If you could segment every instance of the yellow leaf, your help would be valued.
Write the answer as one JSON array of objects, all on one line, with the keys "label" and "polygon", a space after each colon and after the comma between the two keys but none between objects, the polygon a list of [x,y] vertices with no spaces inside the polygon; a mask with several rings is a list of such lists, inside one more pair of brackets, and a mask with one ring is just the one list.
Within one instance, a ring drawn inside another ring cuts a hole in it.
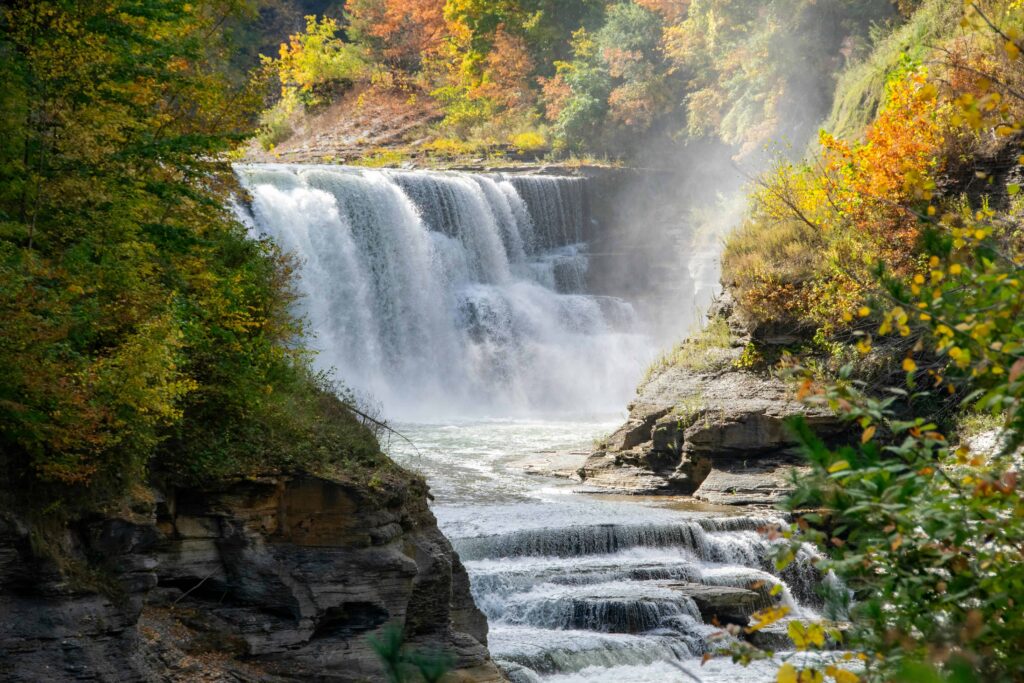
[{"label": "yellow leaf", "polygon": [[[860,679],[857,675],[847,670],[832,666],[826,667],[826,673],[834,679],[836,683],[859,683]],[[847,659],[844,655],[844,659]]]},{"label": "yellow leaf", "polygon": [[762,610],[750,616],[754,623],[745,630],[749,633],[757,631],[777,622],[786,616],[790,612],[789,607],[785,606],[773,607]]},{"label": "yellow leaf", "polygon": [[800,671],[799,679],[799,683],[823,683],[823,676],[822,672],[815,669],[804,669]]},{"label": "yellow leaf", "polygon": [[833,464],[828,468],[828,473],[834,473],[842,471],[851,468],[847,460],[840,460]]},{"label": "yellow leaf", "polygon": [[791,621],[787,628],[787,633],[797,650],[806,650],[808,646],[808,640],[807,631],[803,623],[798,621]]},{"label": "yellow leaf", "polygon": [[876,432],[876,427],[872,425],[866,429],[864,431],[861,438],[861,442],[865,444],[872,440]]},{"label": "yellow leaf", "polygon": [[903,362],[903,368],[905,372],[910,373],[916,372],[917,366],[914,360],[910,358],[905,358]]},{"label": "yellow leaf", "polygon": [[777,674],[777,683],[798,683],[797,672],[792,664],[786,663],[781,666]]}]

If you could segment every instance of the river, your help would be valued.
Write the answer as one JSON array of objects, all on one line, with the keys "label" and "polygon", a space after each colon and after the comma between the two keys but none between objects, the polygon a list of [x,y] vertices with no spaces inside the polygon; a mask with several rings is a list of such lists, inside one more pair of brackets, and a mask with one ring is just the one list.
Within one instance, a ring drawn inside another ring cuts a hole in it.
[{"label": "river", "polygon": [[[425,475],[432,489],[434,513],[467,567],[476,603],[488,618],[490,652],[516,682],[773,681],[775,666],[767,661],[742,669],[719,657],[701,665],[720,631],[701,610],[710,592],[722,595],[732,586],[766,592],[777,584],[794,615],[810,616],[817,576],[804,560],[780,578],[773,574],[771,544],[759,530],[777,520],[771,512],[702,506],[685,499],[620,497],[585,492],[571,479],[536,473],[578,468],[594,440],[614,430],[644,368],[658,350],[629,300],[593,294],[586,233],[601,221],[591,213],[586,180],[572,177],[367,170],[332,166],[244,165],[235,169],[251,197],[238,211],[256,238],[270,238],[298,261],[299,314],[306,318],[319,369],[333,371],[358,396],[366,398],[410,440],[393,439],[387,448],[400,463]],[[715,246],[678,253],[666,237],[664,259],[707,261]],[[693,301],[679,300],[672,315],[693,315]]]},{"label": "river", "polygon": [[813,610],[801,604],[800,595],[812,597],[813,576],[803,576],[803,586],[789,586],[771,572],[770,544],[757,528],[778,519],[770,512],[708,506],[684,498],[611,496],[578,492],[579,482],[531,473],[540,467],[562,469],[579,464],[593,441],[618,425],[615,417],[605,420],[554,421],[500,420],[399,425],[415,446],[395,438],[390,451],[402,464],[426,475],[435,499],[432,507],[442,528],[460,554],[470,576],[474,598],[490,623],[490,653],[516,681],[645,683],[699,680],[708,683],[773,681],[777,664],[762,661],[746,669],[719,657],[702,664],[702,656],[723,644],[713,639],[722,629],[704,623],[694,601],[676,587],[681,583],[745,587],[760,581],[767,586],[783,583],[783,598],[795,615],[814,616]]}]

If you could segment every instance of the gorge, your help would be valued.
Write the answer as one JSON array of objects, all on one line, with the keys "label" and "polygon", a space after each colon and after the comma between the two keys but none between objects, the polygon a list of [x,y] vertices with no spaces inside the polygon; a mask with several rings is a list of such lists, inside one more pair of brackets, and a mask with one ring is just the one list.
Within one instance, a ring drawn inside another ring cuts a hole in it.
[{"label": "gorge", "polygon": [[[589,241],[601,240],[593,180],[581,177],[426,172],[291,165],[245,165],[236,169],[253,202],[244,210],[252,234],[268,236],[298,258],[302,307],[322,368],[335,367],[357,395],[377,397],[405,439],[391,439],[391,454],[404,466],[423,474],[431,487],[434,514],[467,568],[474,599],[488,620],[490,654],[513,681],[675,681],[695,675],[706,681],[759,680],[757,670],[740,670],[718,659],[701,669],[701,656],[714,650],[723,623],[746,624],[753,612],[769,604],[768,592],[777,584],[794,617],[813,615],[820,578],[805,557],[781,577],[773,569],[770,544],[759,530],[781,520],[765,511],[709,505],[678,498],[608,498],[550,473],[571,474],[595,440],[608,434],[657,344],[630,301],[590,293],[601,273],[589,270]],[[783,630],[758,635],[785,646]]]},{"label": "gorge", "polygon": [[15,683],[683,683],[1020,683],[1024,665],[1024,195],[1024,5],[1018,0],[702,0],[17,0],[0,5],[0,391],[0,680]]}]

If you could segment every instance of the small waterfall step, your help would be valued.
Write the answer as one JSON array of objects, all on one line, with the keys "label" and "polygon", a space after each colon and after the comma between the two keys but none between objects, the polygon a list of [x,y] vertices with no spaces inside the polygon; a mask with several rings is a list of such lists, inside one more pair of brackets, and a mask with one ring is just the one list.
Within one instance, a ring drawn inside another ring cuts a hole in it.
[{"label": "small waterfall step", "polygon": [[630,548],[684,548],[702,561],[722,562],[749,566],[766,563],[769,542],[756,530],[766,525],[765,519],[739,517],[716,520],[703,520],[670,524],[610,524],[522,530],[501,534],[455,539],[456,549],[462,558],[470,560],[493,558],[530,556],[571,557],[611,553]]},{"label": "small waterfall step", "polygon": [[[494,626],[489,636],[489,646],[496,661],[514,663],[529,670],[532,674],[542,676],[553,674],[577,672],[594,667],[612,667],[626,665],[645,665],[666,661],[684,662],[701,655],[706,651],[705,641],[699,636],[686,638],[673,634],[647,634],[643,635],[600,633],[584,630],[572,630],[558,631],[525,627],[502,626]],[[707,626],[707,636],[717,629]]]},{"label": "small waterfall step", "polygon": [[[724,624],[747,625],[753,613],[774,603],[773,588],[781,588],[780,599],[797,615],[814,616],[792,596],[788,580],[774,572],[772,544],[759,530],[775,519],[765,517],[737,516],[716,518],[695,518],[669,523],[593,524],[519,529],[502,533],[456,538],[452,542],[465,561],[475,599],[491,623],[490,649],[515,681],[569,681],[591,670],[600,671],[600,680],[612,680],[606,673],[617,669],[641,676],[666,664],[683,666],[709,651],[712,634],[721,639]],[[805,556],[787,572],[808,586],[821,580]],[[788,646],[784,630],[764,634],[763,641],[777,648]]]},{"label": "small waterfall step", "polygon": [[486,616],[497,622],[515,625],[526,625],[559,630],[586,630],[611,633],[641,633],[655,630],[679,621],[682,616],[689,625],[701,622],[701,613],[697,605],[685,591],[676,590],[668,586],[622,582],[573,586],[542,584],[529,591],[512,595],[501,605],[491,604]]}]

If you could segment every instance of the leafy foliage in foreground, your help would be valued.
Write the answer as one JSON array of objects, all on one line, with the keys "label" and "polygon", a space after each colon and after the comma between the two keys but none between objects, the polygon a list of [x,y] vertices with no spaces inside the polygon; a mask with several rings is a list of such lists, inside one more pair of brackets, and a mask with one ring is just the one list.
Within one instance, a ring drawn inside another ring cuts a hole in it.
[{"label": "leafy foliage in foreground", "polygon": [[[1024,248],[1020,232],[1019,182],[998,180],[983,169],[971,175],[986,184],[979,197],[940,192],[941,172],[988,150],[1013,157],[1013,166],[1023,166],[1024,97],[1019,85],[1024,77],[1024,11],[1017,2],[967,2],[960,36],[936,49],[945,59],[932,71],[914,70],[890,86],[889,104],[872,125],[863,144],[848,144],[825,136],[825,163],[783,172],[765,189],[779,219],[802,223],[814,237],[833,249],[812,268],[820,292],[856,291],[856,299],[817,320],[866,355],[897,352],[905,382],[884,391],[856,379],[856,366],[848,365],[835,376],[794,365],[788,369],[800,382],[799,395],[806,401],[825,404],[861,427],[860,444],[828,449],[801,420],[792,424],[813,468],[787,503],[797,523],[785,531],[779,566],[786,566],[805,543],[821,552],[820,570],[834,572],[852,592],[836,591],[829,597],[837,615],[849,608],[851,628],[841,639],[861,660],[853,669],[822,665],[818,659],[796,655],[779,670],[778,681],[1020,681],[1024,667],[1024,613],[1020,603],[1024,582],[1024,497],[1020,477],[1024,422]],[[998,427],[991,446],[975,452],[967,439],[957,442],[935,410],[950,404],[991,415]],[[826,639],[794,639],[800,651],[823,650]],[[760,628],[785,616],[779,609],[763,612],[753,628]],[[831,623],[800,625],[804,632],[831,632]],[[768,655],[749,648],[734,652],[740,660]],[[794,314],[805,320],[829,311],[828,307]],[[754,254],[748,234],[743,248]]]},{"label": "leafy foliage in foreground", "polygon": [[323,380],[310,375],[304,354],[294,345],[301,326],[288,312],[290,264],[268,243],[250,240],[227,207],[234,186],[229,167],[218,159],[246,134],[259,102],[252,92],[230,86],[222,68],[227,57],[218,27],[247,6],[230,0],[186,4],[164,0],[119,1],[17,0],[0,8],[0,115],[5,136],[0,155],[0,470],[8,494],[32,509],[68,515],[109,502],[153,471],[197,482],[349,457],[372,465],[380,457],[371,435],[329,394]]}]

